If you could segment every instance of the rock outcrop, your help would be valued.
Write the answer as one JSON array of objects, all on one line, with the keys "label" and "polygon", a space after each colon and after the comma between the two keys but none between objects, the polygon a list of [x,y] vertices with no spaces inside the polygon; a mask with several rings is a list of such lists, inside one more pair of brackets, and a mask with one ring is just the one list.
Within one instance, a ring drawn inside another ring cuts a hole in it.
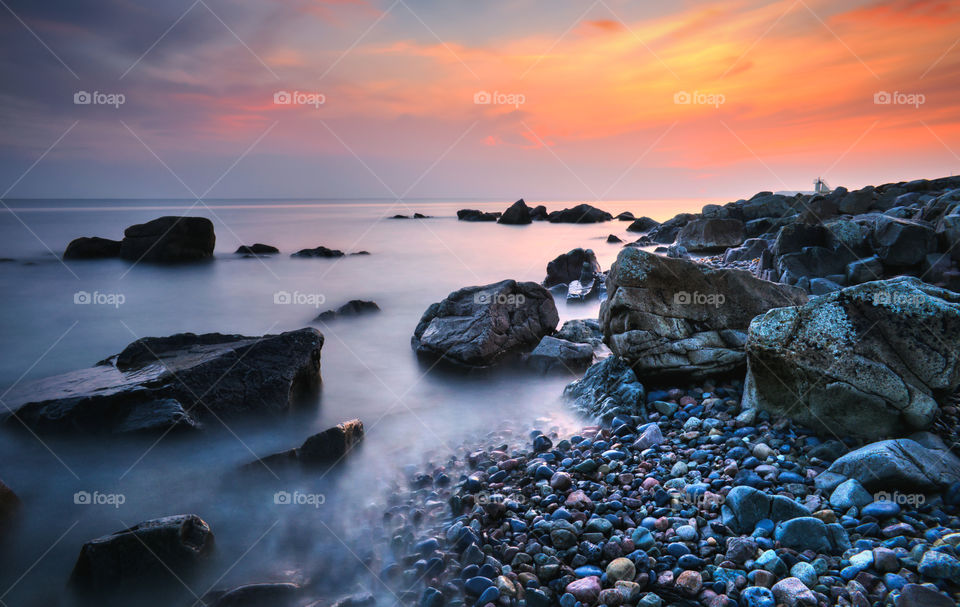
[{"label": "rock outcrop", "polygon": [[645,390],[634,371],[626,360],[616,356],[611,356],[589,367],[583,378],[568,385],[564,390],[564,395],[570,402],[572,408],[585,415],[597,418],[609,424],[615,416],[645,416]]},{"label": "rock outcrop", "polygon": [[508,208],[498,219],[498,223],[514,225],[523,225],[532,223],[532,219],[530,213],[530,209],[526,204],[524,200],[520,199]]},{"label": "rock outcrop", "polygon": [[696,378],[728,372],[743,366],[746,356],[743,350],[748,326],[754,317],[774,307],[799,304],[806,300],[805,294],[798,289],[761,280],[742,270],[718,270],[684,259],[670,259],[630,247],[622,250],[607,277],[608,299],[601,305],[600,322],[606,342],[614,353],[628,360],[641,378]]},{"label": "rock outcrop", "polygon": [[744,223],[737,219],[725,218],[700,218],[687,223],[679,232],[677,236],[677,243],[694,252],[711,252],[722,251],[730,247],[739,246],[745,239]]},{"label": "rock outcrop", "polygon": [[126,260],[170,263],[202,260],[212,257],[216,240],[213,223],[209,219],[201,217],[188,217],[166,216],[145,223],[128,227],[124,232],[124,238],[121,243],[120,256]]},{"label": "rock outcrop", "polygon": [[6,399],[13,413],[4,416],[4,422],[17,428],[21,422],[35,432],[129,433],[195,428],[207,415],[222,417],[250,413],[283,413],[298,403],[316,399],[320,384],[320,352],[324,338],[317,330],[308,328],[276,335],[254,337],[214,333],[199,335],[188,333],[159,338],[144,338],[131,343],[120,353],[90,368],[52,377],[25,385]]},{"label": "rock outcrop", "polygon": [[264,255],[277,254],[279,253],[279,249],[273,246],[260,243],[256,243],[252,245],[241,245],[235,252],[235,254],[250,255],[256,256],[257,255]]},{"label": "rock outcrop", "polygon": [[63,259],[89,259],[116,258],[120,256],[121,246],[122,242],[98,237],[80,237],[70,242],[63,254]]},{"label": "rock outcrop", "polygon": [[960,482],[960,459],[948,450],[944,443],[924,445],[911,438],[881,440],[852,451],[835,460],[828,469],[817,477],[816,486],[824,490],[832,490],[849,479],[854,479],[871,492],[887,492],[886,499],[892,499],[892,494],[897,492],[905,494],[916,491],[929,493],[942,490],[954,483]]},{"label": "rock outcrop", "polygon": [[364,436],[364,427],[362,421],[358,419],[354,419],[342,423],[309,437],[300,447],[291,449],[267,456],[250,463],[244,467],[249,470],[257,470],[265,466],[269,468],[296,463],[306,466],[327,465],[335,464],[343,458],[357,445],[361,442]]},{"label": "rock outcrop", "polygon": [[574,207],[552,212],[548,216],[548,221],[552,223],[576,223],[581,224],[611,221],[613,218],[612,214],[587,204],[581,204]]},{"label": "rock outcrop", "polygon": [[954,346],[960,339],[960,294],[931,286],[909,276],[865,283],[815,298],[805,305],[772,310],[751,322],[747,347],[749,369],[744,396],[744,407],[756,407],[791,417],[800,424],[830,432],[867,438],[886,438],[928,427],[938,411],[937,398],[953,392],[960,383],[960,356]]},{"label": "rock outcrop", "polygon": [[498,212],[485,212],[474,209],[463,209],[456,212],[459,221],[478,222],[496,222],[502,214]]},{"label": "rock outcrop", "polygon": [[365,315],[379,312],[381,309],[375,302],[363,300],[351,300],[335,310],[327,310],[318,315],[315,319],[317,321],[328,322],[341,317],[348,317]]},{"label": "rock outcrop", "polygon": [[584,271],[585,263],[595,273],[599,273],[601,269],[593,249],[577,248],[558,256],[548,263],[546,270],[547,274],[543,282],[544,287],[550,287],[563,284],[568,284],[575,280],[579,280]]},{"label": "rock outcrop", "polygon": [[441,301],[431,305],[422,316],[410,342],[417,355],[442,359],[446,362],[467,367],[486,367],[494,364],[507,355],[533,349],[543,337],[555,331],[559,318],[552,294],[537,283],[505,280],[490,285],[467,287],[454,292]]}]

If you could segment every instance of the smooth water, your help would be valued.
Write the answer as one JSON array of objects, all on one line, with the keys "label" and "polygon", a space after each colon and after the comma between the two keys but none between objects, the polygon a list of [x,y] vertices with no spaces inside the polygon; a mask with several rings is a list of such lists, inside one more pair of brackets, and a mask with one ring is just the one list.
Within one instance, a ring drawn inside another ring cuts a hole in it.
[{"label": "smooth water", "polygon": [[[155,605],[189,604],[209,589],[256,581],[301,581],[341,594],[364,589],[379,592],[366,563],[385,503],[405,464],[442,463],[465,444],[476,443],[489,431],[509,425],[521,433],[534,427],[571,429],[578,423],[558,399],[569,377],[542,377],[518,370],[463,377],[430,369],[414,357],[409,339],[424,309],[458,288],[506,279],[542,281],[548,260],[577,246],[593,248],[606,270],[622,246],[604,242],[610,232],[632,241],[626,222],[583,225],[536,223],[524,227],[456,221],[457,208],[505,209],[505,202],[219,201],[195,205],[181,201],[37,201],[7,201],[0,213],[0,295],[2,299],[0,377],[3,397],[38,378],[89,366],[117,352],[137,338],[189,331],[258,335],[317,325],[326,337],[322,353],[323,388],[319,407],[284,417],[208,424],[205,432],[182,436],[128,438],[79,436],[37,437],[21,428],[0,427],[0,478],[20,496],[25,508],[0,546],[0,605],[69,605],[66,583],[82,542],[158,516],[194,512],[209,523],[216,537],[216,556],[200,576],[173,590],[175,597],[156,597]],[[124,227],[164,215],[198,215],[212,219],[218,236],[214,261],[190,265],[162,266],[116,260],[60,262],[66,243],[79,235],[121,239]],[[364,444],[335,469],[308,474],[236,474],[237,467],[260,456],[299,445],[309,435],[351,418],[360,418],[367,428]],[[663,220],[713,200],[615,202],[602,205],[614,214],[625,210]],[[311,325],[317,313],[354,299],[372,299],[383,309],[380,314]],[[294,259],[289,253],[318,246],[372,254],[330,259]],[[277,245],[281,255],[245,259],[232,253],[241,243]],[[598,304],[558,304],[561,319],[597,317]],[[323,503],[296,505],[274,503],[276,491],[322,496]],[[118,504],[76,504],[75,493],[84,492]],[[277,292],[288,292],[311,304],[275,304]],[[418,211],[434,217],[426,220],[397,220],[389,216]],[[546,203],[549,211],[574,204]]]}]

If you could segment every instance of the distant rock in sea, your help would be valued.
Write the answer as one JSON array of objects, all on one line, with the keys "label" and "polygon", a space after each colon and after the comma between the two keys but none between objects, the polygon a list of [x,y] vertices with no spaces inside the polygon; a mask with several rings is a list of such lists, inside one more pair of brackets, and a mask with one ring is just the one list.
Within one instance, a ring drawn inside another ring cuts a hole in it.
[{"label": "distant rock in sea", "polygon": [[278,254],[280,250],[273,246],[260,243],[257,243],[249,246],[245,245],[241,245],[235,252],[235,254],[254,255],[263,255]]}]

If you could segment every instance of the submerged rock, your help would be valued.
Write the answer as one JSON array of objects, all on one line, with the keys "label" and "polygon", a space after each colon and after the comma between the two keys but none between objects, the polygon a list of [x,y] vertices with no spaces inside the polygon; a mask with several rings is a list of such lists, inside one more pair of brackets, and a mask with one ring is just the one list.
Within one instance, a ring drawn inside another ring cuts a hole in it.
[{"label": "submerged rock", "polygon": [[587,204],[581,204],[574,207],[552,212],[548,216],[548,221],[552,223],[576,223],[580,224],[606,222],[612,220],[613,216],[609,213],[600,209]]},{"label": "submerged rock", "polygon": [[202,260],[212,257],[216,240],[213,223],[209,219],[201,217],[187,217],[165,216],[145,223],[127,227],[121,245],[120,256],[124,259],[136,261],[161,262],[184,262]]},{"label": "submerged rock", "polygon": [[742,270],[718,270],[683,259],[666,258],[634,248],[625,248],[620,253],[607,278],[608,299],[601,305],[600,322],[607,343],[613,352],[627,360],[642,378],[699,377],[728,372],[743,366],[746,357],[743,348],[749,323],[755,316],[775,307],[802,303],[807,297],[798,289],[761,280]]},{"label": "submerged rock", "polygon": [[870,282],[823,295],[804,305],[774,309],[751,322],[747,348],[749,368],[743,406],[756,407],[789,416],[801,424],[831,432],[869,438],[885,438],[928,427],[938,411],[937,398],[953,392],[960,384],[960,355],[953,346],[960,338],[960,295],[925,284],[914,278],[902,277],[897,279]]},{"label": "submerged rock", "polygon": [[497,223],[515,225],[522,225],[531,223],[532,219],[530,215],[530,210],[522,198],[508,208],[501,216]]},{"label": "submerged rock", "polygon": [[645,416],[645,390],[634,371],[624,359],[616,356],[611,356],[589,367],[583,378],[568,385],[564,390],[564,396],[571,401],[571,406],[580,413],[598,418],[607,423],[617,416]]},{"label": "submerged rock", "polygon": [[447,362],[468,367],[486,367],[496,363],[505,356],[535,347],[543,336],[553,333],[559,320],[555,303],[550,292],[536,283],[505,280],[490,285],[467,287],[454,292],[440,302],[432,304],[421,317],[411,340],[412,347],[418,355],[442,359]]},{"label": "submerged rock", "polygon": [[212,591],[202,596],[202,604],[206,607],[292,607],[301,602],[302,589],[297,584],[286,582],[267,582],[265,583],[255,583],[242,585],[225,591]]},{"label": "submerged rock", "polygon": [[498,212],[485,212],[474,209],[463,209],[456,212],[459,221],[480,222],[496,222],[502,214]]},{"label": "submerged rock", "polygon": [[326,322],[333,320],[339,317],[359,316],[379,312],[381,309],[375,302],[362,300],[351,300],[335,310],[327,310],[318,315],[314,320]]},{"label": "submerged rock", "polygon": [[63,254],[63,259],[89,259],[112,258],[120,257],[121,243],[122,242],[98,237],[80,237],[70,242]]},{"label": "submerged rock", "polygon": [[543,282],[544,286],[549,288],[556,285],[565,284],[581,279],[584,274],[585,265],[589,267],[593,274],[600,273],[600,266],[592,249],[577,248],[558,256],[547,264],[547,275]]},{"label": "submerged rock", "polygon": [[658,222],[648,217],[644,216],[633,221],[630,226],[627,227],[627,231],[632,232],[640,232],[644,233],[649,232],[660,225]]},{"label": "submerged rock", "polygon": [[256,243],[252,245],[241,245],[235,252],[235,254],[254,255],[262,255],[277,254],[279,253],[279,249],[273,246],[260,243]]},{"label": "submerged rock", "polygon": [[313,258],[317,257],[326,258],[333,258],[342,257],[346,254],[343,251],[331,249],[323,246],[319,246],[312,249],[302,249],[292,254],[291,257],[308,258]]},{"label": "submerged rock", "polygon": [[336,463],[347,455],[364,438],[364,425],[359,419],[353,419],[342,423],[309,437],[299,448],[294,448],[264,457],[247,464],[244,468],[256,470],[264,466],[268,468],[272,466],[283,465],[294,462],[305,465],[327,465]]},{"label": "submerged rock", "polygon": [[40,380],[24,386],[8,397],[7,402],[13,413],[4,416],[4,422],[15,427],[22,423],[35,432],[77,432],[100,433],[157,432],[179,428],[193,428],[208,414],[223,416],[262,412],[281,413],[300,402],[315,399],[320,385],[320,353],[324,336],[314,329],[307,328],[281,334],[256,337],[236,335],[184,333],[162,338],[143,338],[128,345],[121,353],[90,368]]},{"label": "submerged rock", "polygon": [[118,532],[89,541],[83,545],[71,576],[72,585],[82,591],[99,594],[121,592],[132,587],[142,590],[142,584],[176,581],[174,577],[188,576],[213,551],[214,537],[210,527],[198,516],[190,514],[164,517],[143,522]]}]

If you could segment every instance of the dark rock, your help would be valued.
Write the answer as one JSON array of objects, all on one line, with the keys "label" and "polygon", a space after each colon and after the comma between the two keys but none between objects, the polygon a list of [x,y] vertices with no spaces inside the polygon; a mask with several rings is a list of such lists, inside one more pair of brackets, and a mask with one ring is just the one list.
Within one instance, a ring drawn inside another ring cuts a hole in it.
[{"label": "dark rock", "polygon": [[874,236],[877,253],[885,265],[898,267],[918,265],[929,253],[936,251],[937,239],[933,226],[922,222],[895,218],[886,216],[878,219]]},{"label": "dark rock", "polygon": [[335,258],[342,257],[345,255],[343,251],[331,249],[323,246],[319,246],[312,249],[302,249],[292,254],[291,257],[310,258],[314,258],[318,257],[325,258]]},{"label": "dark rock", "polygon": [[497,223],[515,225],[522,225],[531,223],[532,219],[530,215],[530,210],[522,198],[508,208],[501,216]]},{"label": "dark rock", "polygon": [[873,204],[876,198],[876,192],[874,186],[868,186],[862,189],[850,192],[839,201],[838,208],[840,213],[852,215],[859,215],[865,213]]},{"label": "dark rock", "polygon": [[576,343],[585,343],[597,347],[602,346],[603,340],[603,336],[598,321],[593,319],[576,319],[565,321],[558,332],[556,333],[555,337]]},{"label": "dark rock", "polygon": [[411,340],[411,345],[418,355],[441,358],[446,362],[469,367],[484,367],[494,364],[506,355],[535,347],[543,336],[553,333],[559,320],[555,304],[550,292],[535,283],[505,280],[491,285],[467,287],[454,292],[442,301],[431,305],[421,318]]},{"label": "dark rock", "polygon": [[761,280],[742,270],[718,270],[686,260],[665,258],[634,248],[624,248],[607,277],[608,299],[601,304],[600,319],[606,342],[614,353],[628,360],[642,378],[699,377],[732,371],[745,363],[744,345],[748,325],[755,316],[773,307],[792,305],[805,301],[806,295],[797,289]]},{"label": "dark rock", "polygon": [[577,374],[583,372],[593,361],[593,347],[588,344],[572,342],[550,336],[544,336],[534,350],[526,357],[526,361],[529,366],[541,373],[551,373],[555,372]]},{"label": "dark rock", "polygon": [[763,252],[769,250],[769,245],[768,241],[758,238],[752,238],[745,240],[741,246],[734,248],[729,248],[724,255],[724,263],[728,264],[740,261],[748,261],[759,258]]},{"label": "dark rock", "polygon": [[914,491],[933,492],[944,488],[954,482],[960,481],[960,459],[945,449],[933,449],[926,447],[911,439],[895,439],[872,443],[850,452],[836,460],[828,469],[817,478],[817,487],[832,489],[831,485],[838,485],[847,479],[855,479],[869,491],[907,492]]},{"label": "dark rock", "polygon": [[630,226],[627,227],[627,231],[634,232],[640,232],[644,233],[649,232],[659,226],[660,224],[651,218],[644,216],[633,221]]},{"label": "dark rock", "polygon": [[574,207],[553,212],[548,215],[548,221],[552,223],[575,223],[579,224],[604,222],[612,220],[613,216],[607,212],[587,204],[581,204]]},{"label": "dark rock", "polygon": [[498,212],[485,212],[474,209],[464,209],[457,211],[458,220],[474,222],[494,222],[498,220],[501,214]]},{"label": "dark rock", "polygon": [[187,217],[165,216],[145,223],[128,227],[124,233],[124,238],[121,243],[120,256],[126,260],[156,262],[186,262],[212,258],[215,244],[214,226],[210,220],[202,217]]},{"label": "dark rock", "polygon": [[645,390],[628,362],[617,356],[611,356],[589,367],[583,378],[568,385],[564,390],[564,396],[571,401],[571,406],[583,414],[598,418],[607,423],[619,415],[644,415]]},{"label": "dark rock", "polygon": [[[744,408],[757,407],[788,416],[800,424],[830,432],[872,438],[898,435],[904,432],[928,427],[939,409],[935,397],[951,393],[960,385],[960,362],[956,349],[945,345],[960,340],[960,295],[907,277],[870,282],[823,295],[802,306],[777,308],[752,321],[746,346],[749,368],[744,395]],[[924,326],[937,326],[937,334],[927,330]]]},{"label": "dark rock", "polygon": [[20,510],[22,505],[20,500],[16,493],[0,480],[0,532],[7,530],[11,525]]},{"label": "dark rock", "polygon": [[635,219],[634,215],[630,212],[623,212],[615,216],[615,219],[622,221],[634,221]]},{"label": "dark rock", "polygon": [[364,438],[364,424],[358,419],[353,419],[311,436],[298,448],[291,449],[260,458],[246,465],[245,470],[260,470],[264,465],[268,468],[294,463],[298,463],[306,466],[335,464],[349,453]]},{"label": "dark rock", "polygon": [[723,523],[737,533],[750,534],[761,520],[769,519],[775,523],[800,517],[807,517],[811,514],[805,507],[783,496],[771,496],[755,488],[743,485],[739,485],[730,490],[721,508],[721,519]]},{"label": "dark rock", "polygon": [[285,412],[298,402],[315,399],[320,385],[320,352],[324,338],[317,330],[308,328],[276,335],[253,337],[236,335],[184,333],[162,338],[143,338],[128,345],[121,353],[90,368],[44,379],[20,388],[6,400],[13,413],[5,416],[3,421],[16,427],[22,423],[35,432],[77,432],[106,433],[153,431],[196,427],[196,420],[211,412],[219,417],[256,412]]},{"label": "dark rock", "polygon": [[341,306],[335,310],[327,310],[318,315],[314,320],[326,322],[333,320],[339,317],[359,316],[377,312],[381,310],[375,302],[362,300],[350,300],[349,302]]},{"label": "dark rock", "polygon": [[607,243],[622,243],[623,241],[621,238],[613,234],[609,234],[606,240]]},{"label": "dark rock", "polygon": [[122,242],[98,237],[80,237],[70,242],[67,247],[63,255],[63,259],[88,259],[111,258],[120,257],[121,247]]},{"label": "dark rock", "polygon": [[300,587],[293,583],[276,582],[272,583],[256,583],[239,586],[226,591],[208,593],[203,598],[203,605],[211,607],[291,607],[297,603],[300,597],[301,591]]},{"label": "dark rock", "polygon": [[948,596],[944,594],[920,584],[912,583],[908,583],[902,589],[900,594],[895,603],[896,607],[956,607],[956,603]]},{"label": "dark rock", "polygon": [[547,210],[544,205],[538,205],[531,210],[530,214],[532,221],[543,221],[547,220],[548,216]]},{"label": "dark rock", "polygon": [[685,247],[690,251],[701,252],[711,252],[724,250],[730,247],[739,246],[745,239],[744,224],[738,219],[704,218],[690,221],[678,232],[677,243]]},{"label": "dark rock", "polygon": [[869,257],[850,262],[847,266],[846,271],[847,282],[851,285],[855,285],[876,280],[882,279],[884,270],[882,261],[876,256]]},{"label": "dark rock", "polygon": [[213,551],[214,537],[208,525],[197,516],[192,514],[171,516],[142,522],[127,529],[89,541],[83,545],[71,576],[71,583],[80,590],[97,594],[119,592],[134,586],[139,588],[144,583],[172,581],[171,576],[183,577],[189,575]]},{"label": "dark rock", "polygon": [[260,243],[256,243],[250,246],[242,245],[235,251],[235,254],[256,255],[266,255],[279,253],[279,249],[270,245]]},{"label": "dark rock", "polygon": [[558,256],[547,264],[547,275],[543,282],[544,287],[549,287],[561,284],[568,284],[573,281],[581,279],[584,269],[584,264],[588,264],[593,269],[594,273],[600,273],[600,266],[592,249],[577,248]]},{"label": "dark rock", "polygon": [[669,244],[674,242],[680,230],[689,222],[697,218],[697,215],[689,213],[681,213],[654,228],[647,234],[650,239],[656,243]]}]

